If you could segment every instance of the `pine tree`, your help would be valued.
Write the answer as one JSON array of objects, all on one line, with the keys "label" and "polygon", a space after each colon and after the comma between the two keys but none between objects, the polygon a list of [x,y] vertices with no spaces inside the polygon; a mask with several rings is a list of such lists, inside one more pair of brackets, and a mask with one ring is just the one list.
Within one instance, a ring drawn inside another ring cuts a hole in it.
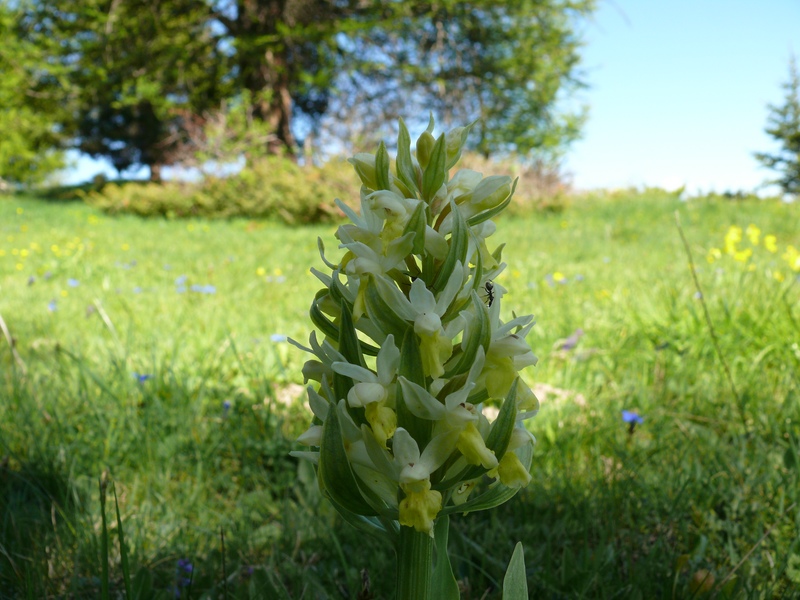
[{"label": "pine tree", "polygon": [[800,197],[800,75],[795,57],[790,58],[790,76],[788,81],[782,86],[785,91],[784,101],[781,106],[769,105],[770,114],[768,118],[768,125],[765,131],[781,145],[780,150],[776,153],[756,153],[755,158],[766,167],[777,172],[779,177],[769,182],[779,185],[785,193]]}]

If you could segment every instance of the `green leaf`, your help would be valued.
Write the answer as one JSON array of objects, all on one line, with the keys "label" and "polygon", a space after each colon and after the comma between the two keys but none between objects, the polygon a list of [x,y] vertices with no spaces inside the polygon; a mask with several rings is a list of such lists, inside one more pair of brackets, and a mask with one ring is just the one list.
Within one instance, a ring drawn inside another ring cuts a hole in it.
[{"label": "green leaf", "polygon": [[[466,514],[470,512],[475,512],[490,509],[504,503],[513,497],[518,491],[518,489],[510,488],[503,485],[498,482],[490,486],[488,490],[460,505],[449,505],[443,508],[440,514],[445,515],[460,513]],[[487,470],[483,469],[484,473]]]},{"label": "green leaf", "polygon": [[411,141],[409,133],[403,120],[400,118],[397,147],[396,168],[398,177],[415,195],[418,191],[417,176],[417,172],[414,166],[410,151]]},{"label": "green leaf", "polygon": [[377,189],[382,190],[391,190],[390,177],[390,162],[388,153],[385,144],[381,141],[376,155],[375,174]]},{"label": "green leaf", "polygon": [[522,543],[518,542],[515,547],[504,578],[502,600],[528,600],[528,591],[526,574],[524,560],[524,553]]},{"label": "green leaf", "polygon": [[434,528],[434,558],[435,562],[431,582],[431,597],[440,600],[459,600],[460,596],[457,582],[453,573],[448,551],[449,517],[445,515],[437,518]]},{"label": "green leaf", "polygon": [[346,454],[337,407],[332,404],[324,424],[320,452],[318,472],[318,479],[321,491],[335,503],[355,514],[366,516],[376,516],[378,512],[369,505],[360,492],[358,484]]},{"label": "green leaf", "polygon": [[461,352],[446,370],[444,377],[450,378],[468,371],[473,365],[479,348],[483,347],[487,352],[491,339],[491,322],[486,305],[478,297],[474,290],[471,295],[475,311],[476,318],[474,326],[471,328],[469,337],[461,341]]},{"label": "green leaf", "polygon": [[[339,327],[330,320],[322,311],[319,307],[319,303],[322,302],[324,296],[328,294],[328,290],[320,290],[311,305],[309,312],[312,322],[325,336],[335,340],[339,340]],[[362,341],[359,341],[362,352],[370,356],[376,356],[380,348]]]},{"label": "green leaf", "polygon": [[352,320],[352,316],[349,310],[346,302],[342,299],[341,306],[341,314],[338,343],[338,350],[347,360],[351,364],[358,365],[366,367],[360,347],[358,336]]},{"label": "green leaf", "polygon": [[447,172],[446,167],[446,158],[447,152],[446,148],[445,135],[441,134],[433,146],[429,159],[423,173],[422,188],[422,197],[426,202],[430,202],[445,180]]},{"label": "green leaf", "polygon": [[[409,328],[402,339],[400,362],[398,373],[410,381],[427,389],[418,339],[412,328]],[[417,442],[420,448],[424,448],[430,439],[434,422],[416,417],[407,407],[401,385],[398,380],[396,384],[396,409],[398,426],[405,428]]]},{"label": "green leaf", "polygon": [[462,215],[455,205],[451,203],[451,212],[453,216],[453,225],[450,240],[450,248],[447,256],[439,269],[433,282],[430,286],[433,292],[437,293],[444,289],[454,269],[457,262],[464,264],[468,247],[468,239],[469,231],[467,224]]},{"label": "green leaf", "polygon": [[412,250],[412,254],[422,255],[425,248],[425,234],[427,223],[425,211],[425,204],[421,202],[417,205],[403,232],[403,236],[411,231],[415,233]]},{"label": "green leaf", "polygon": [[373,278],[371,276],[366,286],[365,299],[366,310],[369,318],[386,334],[393,334],[397,340],[402,340],[410,326],[410,324],[396,313],[384,299],[381,295]]},{"label": "green leaf", "polygon": [[494,422],[486,441],[486,444],[489,449],[493,450],[498,460],[501,460],[507,449],[515,426],[517,410],[516,405],[516,398],[517,390],[520,379],[518,376],[514,381],[497,417]]}]

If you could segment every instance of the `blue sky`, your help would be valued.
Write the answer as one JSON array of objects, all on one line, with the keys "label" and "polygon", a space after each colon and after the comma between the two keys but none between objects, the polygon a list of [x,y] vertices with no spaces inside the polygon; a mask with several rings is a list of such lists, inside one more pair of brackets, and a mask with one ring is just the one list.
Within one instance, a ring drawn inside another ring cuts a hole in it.
[{"label": "blue sky", "polygon": [[[686,184],[688,192],[753,190],[770,176],[752,157],[753,152],[775,149],[773,141],[763,132],[768,113],[767,103],[781,103],[781,84],[787,80],[789,55],[800,54],[800,0],[600,0],[599,10],[585,27],[584,69],[589,87],[577,99],[589,106],[589,117],[582,140],[576,143],[567,156],[566,167],[578,189],[650,185],[674,189]],[[102,164],[83,158],[67,179],[71,181],[85,180],[101,170],[114,174]]]},{"label": "blue sky", "polygon": [[768,114],[767,103],[779,104],[783,95],[781,84],[787,80],[790,54],[800,55],[800,0],[602,0],[599,9],[587,27],[583,62],[590,88],[581,95],[589,106],[589,118],[582,140],[576,143],[567,157],[567,167],[577,188],[620,187],[646,185],[676,188],[686,184],[688,191],[753,190],[770,176],[752,157],[753,152],[775,149],[773,141],[763,132]]}]

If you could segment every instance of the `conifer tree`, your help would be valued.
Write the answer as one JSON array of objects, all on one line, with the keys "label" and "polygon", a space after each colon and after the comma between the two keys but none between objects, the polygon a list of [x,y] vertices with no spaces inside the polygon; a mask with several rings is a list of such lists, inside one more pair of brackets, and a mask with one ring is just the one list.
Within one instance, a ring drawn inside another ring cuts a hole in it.
[{"label": "conifer tree", "polygon": [[782,86],[785,92],[783,105],[769,105],[770,113],[765,131],[780,144],[780,149],[774,153],[756,153],[755,157],[764,166],[778,173],[778,177],[769,182],[780,186],[784,193],[800,197],[800,75],[795,57],[790,58],[790,73],[789,80]]}]

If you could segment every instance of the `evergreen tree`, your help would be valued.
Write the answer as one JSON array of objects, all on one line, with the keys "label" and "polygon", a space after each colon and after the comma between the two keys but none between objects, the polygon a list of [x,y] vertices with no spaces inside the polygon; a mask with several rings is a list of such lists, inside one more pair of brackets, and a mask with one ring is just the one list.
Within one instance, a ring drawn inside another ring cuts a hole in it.
[{"label": "evergreen tree", "polygon": [[0,179],[15,184],[26,184],[37,183],[64,166],[64,155],[58,149],[62,141],[62,134],[57,125],[59,114],[63,115],[59,97],[53,93],[53,87],[61,74],[58,69],[47,68],[47,56],[52,49],[49,45],[38,46],[25,40],[17,26],[19,15],[16,9],[0,3],[0,98]]},{"label": "evergreen tree", "polygon": [[795,57],[790,58],[790,73],[789,80],[782,86],[785,91],[783,104],[779,106],[769,105],[768,127],[764,131],[780,144],[780,150],[774,153],[756,153],[755,157],[764,166],[777,172],[779,177],[769,182],[779,185],[784,193],[800,197],[800,75]]},{"label": "evergreen tree", "polygon": [[138,165],[149,166],[152,180],[159,180],[161,167],[181,161],[185,140],[183,119],[216,106],[228,92],[224,79],[230,66],[218,46],[205,5],[197,0],[139,0],[128,2],[113,0],[88,0],[72,3],[49,0],[29,0],[21,25],[31,42],[41,47],[55,40],[58,48],[48,60],[60,67],[64,77],[57,87],[68,113],[60,123],[62,131],[70,136],[72,146],[95,157],[106,157],[119,172]]}]

